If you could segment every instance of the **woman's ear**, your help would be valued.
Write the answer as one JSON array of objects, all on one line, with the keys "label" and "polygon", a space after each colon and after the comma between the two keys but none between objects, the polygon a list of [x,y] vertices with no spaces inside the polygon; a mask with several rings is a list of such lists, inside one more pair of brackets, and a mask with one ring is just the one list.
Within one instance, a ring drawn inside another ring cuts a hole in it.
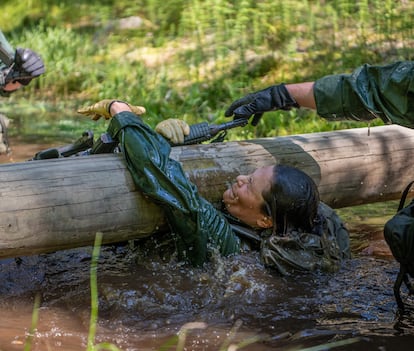
[{"label": "woman's ear", "polygon": [[264,217],[259,218],[256,223],[259,228],[271,228],[273,226],[273,222],[271,218],[266,216],[262,216]]}]

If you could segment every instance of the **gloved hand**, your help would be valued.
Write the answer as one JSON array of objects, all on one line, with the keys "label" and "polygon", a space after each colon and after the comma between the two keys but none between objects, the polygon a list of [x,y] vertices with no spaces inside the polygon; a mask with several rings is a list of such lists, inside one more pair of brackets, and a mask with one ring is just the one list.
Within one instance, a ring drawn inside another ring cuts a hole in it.
[{"label": "gloved hand", "polygon": [[9,73],[9,79],[17,81],[23,85],[29,84],[32,79],[44,73],[45,71],[44,63],[39,55],[30,49],[24,48],[17,48],[15,54],[14,66],[12,68]]},{"label": "gloved hand", "polygon": [[253,114],[254,116],[251,122],[252,126],[256,126],[264,112],[281,109],[285,110],[289,110],[293,107],[299,107],[299,105],[290,94],[283,83],[279,85],[275,85],[254,93],[246,95],[246,96],[233,102],[225,112],[225,116],[228,117],[234,115],[234,118],[244,118],[249,119]]},{"label": "gloved hand", "polygon": [[173,144],[180,145],[184,143],[184,137],[190,134],[190,128],[188,124],[184,121],[179,119],[175,119],[171,118],[172,119],[167,119],[162,121],[155,126],[155,131],[157,132],[167,139]]},{"label": "gloved hand", "polygon": [[[92,120],[96,121],[103,117],[107,120],[113,117],[111,116],[110,109],[111,105],[115,102],[123,102],[123,101],[112,99],[104,99],[92,105],[77,110],[78,113],[88,116],[91,116]],[[143,115],[146,111],[145,107],[131,105],[128,103],[124,102],[130,107],[131,111],[137,115]]]}]

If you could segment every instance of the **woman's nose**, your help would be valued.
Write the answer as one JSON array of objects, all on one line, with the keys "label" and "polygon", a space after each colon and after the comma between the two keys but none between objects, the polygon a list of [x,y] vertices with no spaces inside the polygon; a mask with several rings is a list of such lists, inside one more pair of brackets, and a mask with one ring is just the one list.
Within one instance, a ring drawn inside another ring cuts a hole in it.
[{"label": "woman's nose", "polygon": [[241,186],[247,182],[248,177],[244,175],[240,175],[236,177],[236,181],[239,187],[240,186]]}]

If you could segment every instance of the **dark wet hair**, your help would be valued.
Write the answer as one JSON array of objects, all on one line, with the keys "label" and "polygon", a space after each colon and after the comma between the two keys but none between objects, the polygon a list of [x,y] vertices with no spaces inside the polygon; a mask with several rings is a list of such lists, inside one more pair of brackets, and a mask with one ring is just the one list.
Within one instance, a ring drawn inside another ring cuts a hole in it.
[{"label": "dark wet hair", "polygon": [[318,190],[314,181],[304,172],[294,167],[282,165],[276,165],[273,169],[273,175],[270,190],[263,193],[262,195],[265,201],[262,211],[273,219],[273,233],[281,235],[286,233],[288,228],[301,229],[308,232],[312,231],[313,224],[316,217],[320,199]]}]

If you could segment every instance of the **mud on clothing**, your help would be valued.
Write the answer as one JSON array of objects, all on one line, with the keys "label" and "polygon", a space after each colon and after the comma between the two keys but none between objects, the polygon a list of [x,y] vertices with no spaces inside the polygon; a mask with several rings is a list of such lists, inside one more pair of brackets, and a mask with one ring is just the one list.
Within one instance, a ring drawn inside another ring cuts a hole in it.
[{"label": "mud on clothing", "polygon": [[[108,128],[109,132],[113,138],[118,140],[129,170],[136,186],[142,193],[163,208],[172,233],[176,238],[177,251],[180,259],[186,260],[194,265],[199,266],[206,262],[210,249],[216,249],[224,256],[241,253],[241,240],[232,229],[231,225],[221,212],[199,194],[196,186],[189,181],[179,162],[174,160],[169,157],[171,149],[170,145],[162,136],[155,132],[133,113],[129,112],[121,112],[113,117]],[[336,262],[340,262],[344,256],[338,252],[334,254],[325,255],[325,246],[321,246],[318,251],[324,259],[332,259]],[[326,244],[338,247],[335,228],[326,238],[332,242]],[[311,269],[324,268],[323,264],[317,265],[303,262],[304,269]],[[327,224],[333,228],[340,227],[340,225]],[[306,246],[301,245],[299,249],[303,250]],[[347,242],[348,235],[342,239]],[[297,267],[302,263],[296,262]],[[325,217],[330,224],[329,217]]]}]

